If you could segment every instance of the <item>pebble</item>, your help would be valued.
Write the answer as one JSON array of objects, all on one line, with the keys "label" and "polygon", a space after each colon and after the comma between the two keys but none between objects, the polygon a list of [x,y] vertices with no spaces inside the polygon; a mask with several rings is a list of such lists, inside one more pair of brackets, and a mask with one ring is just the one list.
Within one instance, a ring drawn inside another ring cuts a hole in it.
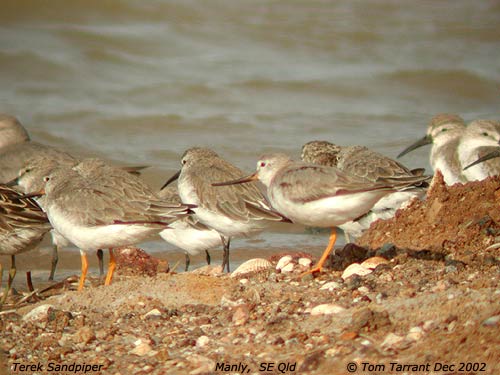
[{"label": "pebble", "polygon": [[248,306],[244,305],[239,305],[241,306],[236,307],[233,314],[232,318],[232,322],[237,326],[246,324],[248,322],[250,313],[249,310]]},{"label": "pebble", "polygon": [[365,268],[374,270],[378,265],[383,264],[387,264],[388,262],[388,260],[382,257],[376,256],[367,259],[361,263],[361,267],[362,266]]},{"label": "pebble", "polygon": [[84,326],[79,329],[78,329],[74,335],[74,338],[75,342],[80,343],[87,344],[92,341],[96,338],[94,331],[89,327],[88,326]]},{"label": "pebble", "polygon": [[186,358],[188,362],[197,368],[188,373],[191,375],[199,375],[207,373],[212,373],[215,368],[215,363],[212,359],[199,355],[193,354]]},{"label": "pebble", "polygon": [[482,323],[482,325],[486,327],[495,327],[500,325],[500,315],[496,315],[485,319]]},{"label": "pebble", "polygon": [[50,311],[55,309],[53,305],[48,304],[44,304],[35,308],[29,312],[23,317],[23,321],[28,322],[36,322],[47,321]]},{"label": "pebble", "polygon": [[161,317],[161,312],[157,309],[156,308],[143,315],[143,319],[153,319]]},{"label": "pebble", "polygon": [[[137,346],[128,353],[139,356],[144,356],[152,353],[153,351],[151,347],[148,342],[142,339],[139,339],[133,344]],[[153,355],[155,354],[157,353],[153,353]]]},{"label": "pebble", "polygon": [[332,282],[328,282],[321,286],[320,289],[321,290],[325,290],[332,291],[338,289],[340,289],[342,286],[343,285],[337,282],[333,281]]},{"label": "pebble", "polygon": [[346,310],[344,307],[334,304],[321,304],[314,307],[309,311],[312,316],[323,315],[337,314],[342,312]]},{"label": "pebble", "polygon": [[424,331],[428,332],[435,329],[437,327],[437,323],[435,321],[431,320],[428,320],[423,323],[422,328]]},{"label": "pebble", "polygon": [[387,350],[391,350],[404,349],[410,346],[411,343],[402,336],[397,335],[393,333],[389,333],[385,338],[381,345],[383,349]]},{"label": "pebble", "polygon": [[300,265],[304,267],[310,267],[312,263],[312,260],[308,258],[299,258],[298,263]]},{"label": "pebble", "polygon": [[410,340],[413,341],[418,341],[424,336],[424,332],[422,328],[418,327],[412,327],[406,337]]},{"label": "pebble", "polygon": [[203,335],[199,337],[198,338],[196,341],[196,347],[201,348],[205,347],[210,341],[210,339],[208,336],[204,335]]}]

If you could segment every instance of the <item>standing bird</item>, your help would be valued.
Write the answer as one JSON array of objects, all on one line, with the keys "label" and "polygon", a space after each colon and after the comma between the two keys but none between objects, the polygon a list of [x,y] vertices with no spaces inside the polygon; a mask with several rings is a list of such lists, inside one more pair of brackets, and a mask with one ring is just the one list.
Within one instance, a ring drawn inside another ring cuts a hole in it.
[{"label": "standing bird", "polygon": [[[0,255],[11,255],[11,266],[9,274],[8,283],[3,295],[0,305],[4,303],[6,299],[16,273],[15,255],[24,252],[34,249],[40,243],[44,236],[51,228],[50,224],[45,213],[41,209],[36,202],[32,199],[24,197],[17,191],[7,186],[0,184]],[[0,265],[0,278],[3,273],[1,263]]]},{"label": "standing bird", "polygon": [[463,173],[468,181],[482,180],[490,176],[500,175],[500,162],[498,159],[492,160],[488,158],[478,165],[471,165],[479,159],[497,149],[500,142],[500,121],[488,120],[475,120],[468,125],[464,133],[460,139],[458,150],[459,159],[461,164],[464,168]]},{"label": "standing bird", "polygon": [[[422,175],[423,170],[416,170],[412,171],[396,161],[381,154],[362,146],[339,146],[326,141],[312,141],[305,144],[302,148],[301,158],[303,162],[334,167],[350,175],[376,182],[381,179],[402,180]],[[409,186],[402,191],[398,191],[387,195],[378,201],[370,211],[360,217],[339,226],[345,233],[349,242],[349,236],[359,237],[375,220],[392,218],[399,208],[404,208],[414,198],[424,198],[429,183],[419,180],[413,185]]]},{"label": "standing bird", "polygon": [[[78,291],[83,289],[88,267],[86,252],[93,251],[103,248],[109,248],[110,258],[108,270],[104,285],[110,285],[115,266],[115,260],[112,248],[136,244],[166,228],[168,224],[191,213],[189,205],[169,204],[158,198],[148,186],[138,178],[121,169],[112,167],[97,159],[84,159],[71,168],[63,167],[52,170],[48,176],[44,177],[45,187],[32,195],[45,195],[44,207],[50,222],[55,229],[80,249],[82,263],[81,274]],[[32,170],[28,165],[26,174]]]},{"label": "standing bird", "polygon": [[[76,163],[76,159],[68,153],[59,150],[53,147],[47,146],[37,142],[31,141],[27,131],[15,117],[5,114],[0,114],[0,183],[6,184],[18,177],[20,172],[29,160],[39,159],[43,161],[52,162],[59,164],[67,164]],[[69,242],[53,229],[51,232],[53,247],[52,251],[51,268],[49,280],[53,280],[58,259],[58,249],[69,245]]]},{"label": "standing bird", "polygon": [[398,181],[382,179],[374,182],[344,173],[337,168],[292,161],[288,155],[278,153],[261,156],[257,164],[257,171],[252,175],[235,180],[214,184],[214,186],[225,186],[259,180],[266,186],[269,199],[274,208],[293,222],[309,226],[331,228],[330,241],[322,256],[314,268],[306,273],[312,273],[321,272],[323,266],[335,244],[336,238],[336,231],[335,227],[359,217],[369,211],[380,198],[398,189],[406,187],[425,178],[420,176]]},{"label": "standing bird", "polygon": [[[222,244],[221,235],[215,230],[208,227],[199,221],[195,215],[191,215],[170,223],[169,227],[160,232],[160,236],[169,243],[185,251],[186,255],[186,260],[185,271],[188,271],[190,260],[190,255],[195,255],[202,251],[206,252],[207,263],[210,264],[210,257],[209,250]],[[177,204],[182,203],[176,186],[168,186],[159,191],[158,196],[167,202]]]},{"label": "standing bird", "polygon": [[229,273],[229,250],[231,237],[246,237],[261,231],[272,221],[289,221],[273,209],[259,189],[254,184],[235,186],[227,186],[223,188],[217,188],[211,185],[216,182],[234,179],[245,176],[241,170],[223,159],[210,149],[196,147],[186,150],[181,159],[182,169],[169,179],[161,189],[178,179],[178,189],[182,202],[196,205],[194,212],[199,221],[220,233],[224,249],[222,269],[226,268]]},{"label": "standing bird", "polygon": [[465,130],[465,125],[464,121],[460,116],[453,114],[440,114],[433,117],[430,122],[428,127],[426,136],[411,145],[401,152],[397,157],[399,158],[415,149],[428,144],[432,144],[430,156],[430,163],[434,171],[440,170],[443,175],[446,184],[451,185],[458,182],[463,183],[467,181],[463,173],[458,154],[458,146],[460,138]]}]

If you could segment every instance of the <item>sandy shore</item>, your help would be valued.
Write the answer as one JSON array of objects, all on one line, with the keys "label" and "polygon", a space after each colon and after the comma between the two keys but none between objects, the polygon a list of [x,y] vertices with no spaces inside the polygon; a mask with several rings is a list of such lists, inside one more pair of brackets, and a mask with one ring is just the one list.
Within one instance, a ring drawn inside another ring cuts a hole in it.
[{"label": "sandy shore", "polygon": [[[89,367],[88,373],[117,374],[199,374],[224,373],[345,374],[356,368],[356,373],[473,373],[500,374],[500,322],[499,249],[486,249],[498,240],[500,224],[498,217],[500,179],[491,179],[485,182],[447,188],[438,182],[425,202],[417,202],[391,220],[376,224],[359,242],[363,247],[350,245],[338,249],[330,268],[316,278],[299,278],[301,267],[296,264],[291,272],[276,272],[276,257],[271,258],[274,267],[237,278],[226,275],[187,273],[158,273],[152,276],[132,275],[124,269],[109,287],[101,286],[96,279],[81,294],[67,287],[55,291],[53,296],[42,295],[40,301],[28,303],[0,316],[0,375],[21,364],[41,366],[43,371],[29,373],[58,373],[53,366],[76,365],[97,366],[95,372]],[[343,273],[348,264],[375,257],[384,257],[376,268],[365,270],[365,274],[346,277]]]}]

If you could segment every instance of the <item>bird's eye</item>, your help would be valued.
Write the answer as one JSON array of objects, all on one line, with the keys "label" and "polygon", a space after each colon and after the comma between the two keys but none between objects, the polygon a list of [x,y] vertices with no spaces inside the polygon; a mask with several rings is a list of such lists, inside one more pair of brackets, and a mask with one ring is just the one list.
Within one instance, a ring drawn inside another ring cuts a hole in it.
[{"label": "bird's eye", "polygon": [[47,176],[46,175],[43,179],[44,182],[48,182],[50,179],[51,178]]},{"label": "bird's eye", "polygon": [[445,132],[449,129],[445,128],[444,128],[440,131]]},{"label": "bird's eye", "polygon": [[490,136],[489,135],[487,132],[483,132],[482,135],[486,137]]},{"label": "bird's eye", "polygon": [[182,159],[181,162],[182,165],[185,165],[187,161],[185,160],[187,159]]},{"label": "bird's eye", "polygon": [[263,162],[260,162],[259,166],[261,167],[265,167],[266,166],[266,162],[262,161]]}]

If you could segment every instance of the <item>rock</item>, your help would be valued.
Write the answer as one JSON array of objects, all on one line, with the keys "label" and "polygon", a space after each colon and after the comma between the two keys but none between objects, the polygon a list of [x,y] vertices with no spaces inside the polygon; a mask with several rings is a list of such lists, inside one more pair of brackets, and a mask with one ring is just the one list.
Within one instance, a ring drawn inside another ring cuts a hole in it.
[{"label": "rock", "polygon": [[311,266],[312,262],[313,261],[309,258],[299,258],[298,263],[300,265],[304,267],[309,268]]},{"label": "rock", "polygon": [[53,305],[48,304],[44,304],[35,308],[29,312],[23,317],[23,321],[28,322],[45,322],[49,320],[49,314],[55,309]]},{"label": "rock", "polygon": [[96,337],[94,332],[91,328],[87,326],[82,326],[74,335],[74,341],[78,343],[88,344],[89,342],[93,341]]},{"label": "rock", "polygon": [[158,309],[154,308],[156,309],[154,309],[143,315],[143,319],[155,319],[160,318],[162,314],[161,313]]},{"label": "rock", "polygon": [[360,276],[364,276],[369,274],[373,271],[372,270],[365,267],[358,263],[354,263],[350,265],[344,270],[344,271],[341,277],[345,280],[351,276],[356,275]]},{"label": "rock", "polygon": [[198,375],[212,373],[215,369],[216,365],[214,361],[209,358],[200,355],[194,354],[186,358],[189,363],[196,368],[188,373],[191,375]]},{"label": "rock", "polygon": [[232,321],[234,325],[238,326],[246,324],[248,322],[250,313],[249,309],[247,305],[238,305],[234,310],[233,316],[232,317]]},{"label": "rock", "polygon": [[406,337],[409,340],[414,341],[418,341],[424,336],[424,332],[422,328],[420,327],[412,327]]},{"label": "rock", "polygon": [[385,350],[399,350],[407,348],[411,345],[411,342],[406,339],[406,337],[400,336],[393,333],[389,333],[385,338],[381,345],[381,347]]},{"label": "rock", "polygon": [[210,338],[208,336],[204,335],[203,335],[199,337],[198,338],[196,341],[196,347],[200,348],[204,347],[210,342]]},{"label": "rock", "polygon": [[365,268],[374,270],[377,266],[381,264],[385,264],[389,263],[385,258],[377,256],[375,256],[367,259],[361,263],[361,266],[365,267]]},{"label": "rock", "polygon": [[328,282],[321,286],[320,290],[325,290],[332,291],[337,289],[341,289],[342,286],[343,285],[337,282],[333,281],[332,282]]},{"label": "rock", "polygon": [[353,313],[351,324],[350,328],[354,331],[358,332],[363,329],[368,332],[372,332],[382,327],[390,326],[392,324],[390,320],[389,315],[387,311],[375,311],[367,307],[359,310]]},{"label": "rock", "polygon": [[344,307],[334,304],[321,304],[314,307],[310,310],[310,312],[312,316],[321,315],[326,315],[337,314],[342,312],[346,310]]},{"label": "rock", "polygon": [[500,315],[495,315],[484,320],[481,324],[486,327],[496,327],[500,325]]},{"label": "rock", "polygon": [[153,351],[148,341],[143,339],[139,339],[134,342],[135,348],[128,353],[139,356],[151,355],[155,355],[158,354],[154,351]]}]

